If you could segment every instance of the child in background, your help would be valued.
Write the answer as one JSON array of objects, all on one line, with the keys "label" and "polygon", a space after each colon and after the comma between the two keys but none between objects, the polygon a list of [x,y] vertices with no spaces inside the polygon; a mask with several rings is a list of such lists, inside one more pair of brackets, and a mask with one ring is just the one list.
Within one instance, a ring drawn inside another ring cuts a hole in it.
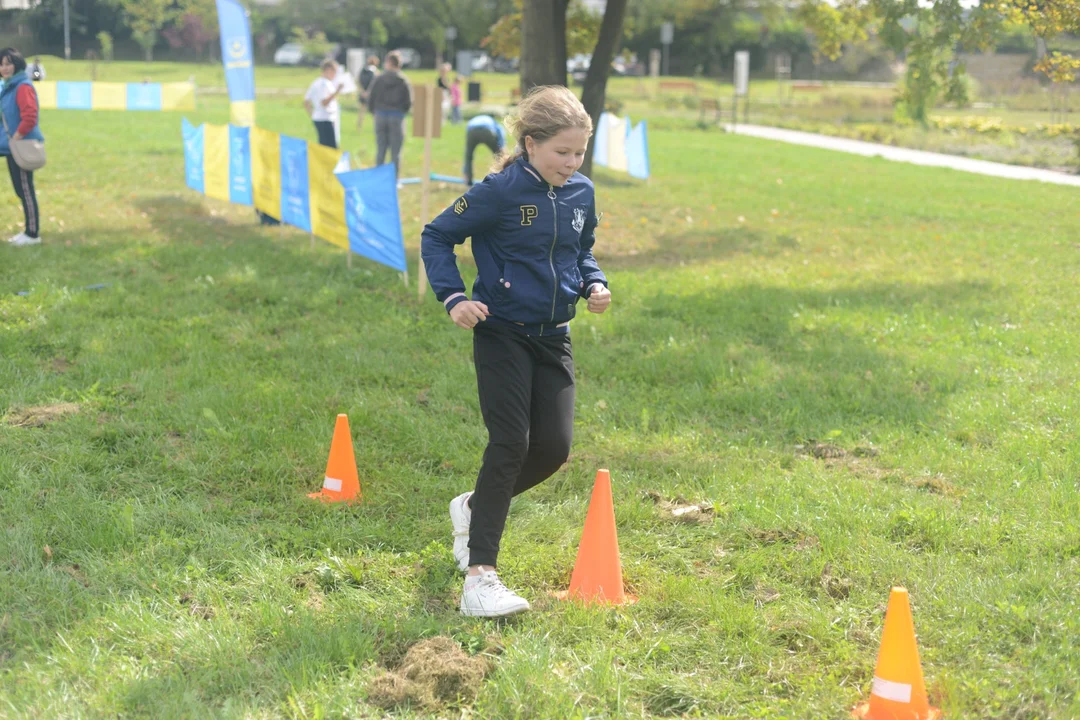
[{"label": "child in background", "polygon": [[459,76],[456,75],[450,88],[451,110],[451,123],[456,124],[460,123],[462,118],[461,114],[462,96],[461,81]]}]

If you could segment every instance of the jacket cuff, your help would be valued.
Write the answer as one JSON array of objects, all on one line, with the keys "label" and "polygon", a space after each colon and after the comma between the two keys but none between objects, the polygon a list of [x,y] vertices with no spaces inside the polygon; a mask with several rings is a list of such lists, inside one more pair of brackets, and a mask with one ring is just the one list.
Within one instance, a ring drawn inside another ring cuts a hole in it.
[{"label": "jacket cuff", "polygon": [[606,281],[597,279],[598,280],[593,280],[587,281],[582,289],[581,296],[586,299],[591,295],[592,289],[595,285],[600,285],[606,288],[608,285]]},{"label": "jacket cuff", "polygon": [[453,307],[469,298],[464,293],[459,292],[452,295],[444,301],[444,306],[448,314]]}]

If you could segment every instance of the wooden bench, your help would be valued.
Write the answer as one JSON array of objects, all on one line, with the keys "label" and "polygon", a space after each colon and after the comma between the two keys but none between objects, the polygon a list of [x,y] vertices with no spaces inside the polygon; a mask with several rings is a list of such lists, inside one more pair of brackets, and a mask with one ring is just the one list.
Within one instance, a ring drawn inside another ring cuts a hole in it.
[{"label": "wooden bench", "polygon": [[696,83],[692,81],[682,80],[659,80],[659,90],[661,93],[668,92],[679,92],[690,93],[696,95],[698,92],[698,87]]}]

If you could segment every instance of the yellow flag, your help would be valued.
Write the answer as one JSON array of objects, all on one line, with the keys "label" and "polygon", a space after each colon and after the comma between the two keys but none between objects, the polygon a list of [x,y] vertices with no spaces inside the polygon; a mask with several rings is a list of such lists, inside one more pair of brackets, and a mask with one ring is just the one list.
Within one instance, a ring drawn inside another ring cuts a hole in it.
[{"label": "yellow flag", "polygon": [[52,81],[41,81],[33,83],[38,95],[39,107],[42,109],[57,109],[57,91],[56,82]]},{"label": "yellow flag", "polygon": [[280,136],[276,133],[253,126],[251,131],[252,179],[255,208],[275,219],[281,219],[281,181]]},{"label": "yellow flag", "polygon": [[120,83],[92,82],[91,87],[91,106],[93,110],[127,110],[127,83]]},{"label": "yellow flag", "polygon": [[196,110],[195,84],[189,82],[180,82],[176,83],[162,83],[162,111],[183,110]]},{"label": "yellow flag", "polygon": [[345,217],[344,188],[335,176],[334,171],[342,155],[341,151],[309,143],[307,148],[308,164],[310,214],[313,234],[342,248],[349,249],[349,235]]},{"label": "yellow flag", "polygon": [[225,201],[230,201],[229,182],[229,135],[228,126],[206,124],[204,132],[204,180],[205,194],[210,197]]}]

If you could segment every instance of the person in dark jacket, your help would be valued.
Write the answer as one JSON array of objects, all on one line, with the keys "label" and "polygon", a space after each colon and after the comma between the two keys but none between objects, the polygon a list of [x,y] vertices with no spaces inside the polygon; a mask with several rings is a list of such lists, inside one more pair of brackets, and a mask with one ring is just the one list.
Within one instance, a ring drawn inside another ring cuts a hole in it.
[{"label": "person in dark jacket", "polygon": [[359,107],[357,127],[358,130],[362,129],[363,119],[368,109],[369,95],[370,88],[379,73],[379,59],[377,55],[372,55],[368,57],[364,68],[360,71],[358,79],[359,91],[358,95]]},{"label": "person in dark jacket", "polygon": [[384,62],[385,71],[374,80],[369,91],[369,107],[375,119],[376,149],[376,166],[384,164],[388,149],[398,177],[400,175],[400,160],[401,150],[404,140],[404,121],[412,105],[412,93],[409,81],[400,73],[401,59],[397,52],[390,52]]},{"label": "person in dark jacket", "polygon": [[470,187],[473,185],[473,158],[477,146],[483,145],[489,148],[494,155],[498,156],[503,150],[506,144],[506,133],[502,125],[489,115],[477,115],[468,122],[466,128],[466,142],[465,159],[463,169],[465,184]]},{"label": "person in dark jacket", "polygon": [[[505,159],[502,171],[477,184],[426,226],[422,234],[422,256],[433,291],[457,326],[472,330],[474,359],[481,409],[489,438],[474,491],[457,496],[449,505],[455,553],[459,568],[467,572],[460,603],[463,615],[489,617],[512,615],[529,609],[529,603],[501,583],[495,569],[511,498],[546,480],[566,462],[571,444],[574,413],[575,374],[569,330],[579,299],[586,298],[589,311],[602,314],[612,302],[607,282],[592,253],[598,221],[592,181],[578,173],[593,125],[578,98],[566,87],[540,87],[521,101],[510,127],[518,141],[516,152]],[[454,248],[470,237],[478,274],[469,298],[458,269]]]},{"label": "person in dark jacket", "polygon": [[0,107],[6,127],[0,125],[0,155],[6,156],[9,172],[16,194],[22,202],[24,213],[24,230],[7,241],[14,246],[26,246],[40,244],[40,214],[34,184],[34,174],[19,167],[11,153],[10,144],[12,140],[30,139],[44,141],[44,137],[38,125],[39,107],[36,90],[27,74],[27,63],[19,51],[11,47],[0,50],[0,76],[3,80],[3,88],[0,92]]}]

